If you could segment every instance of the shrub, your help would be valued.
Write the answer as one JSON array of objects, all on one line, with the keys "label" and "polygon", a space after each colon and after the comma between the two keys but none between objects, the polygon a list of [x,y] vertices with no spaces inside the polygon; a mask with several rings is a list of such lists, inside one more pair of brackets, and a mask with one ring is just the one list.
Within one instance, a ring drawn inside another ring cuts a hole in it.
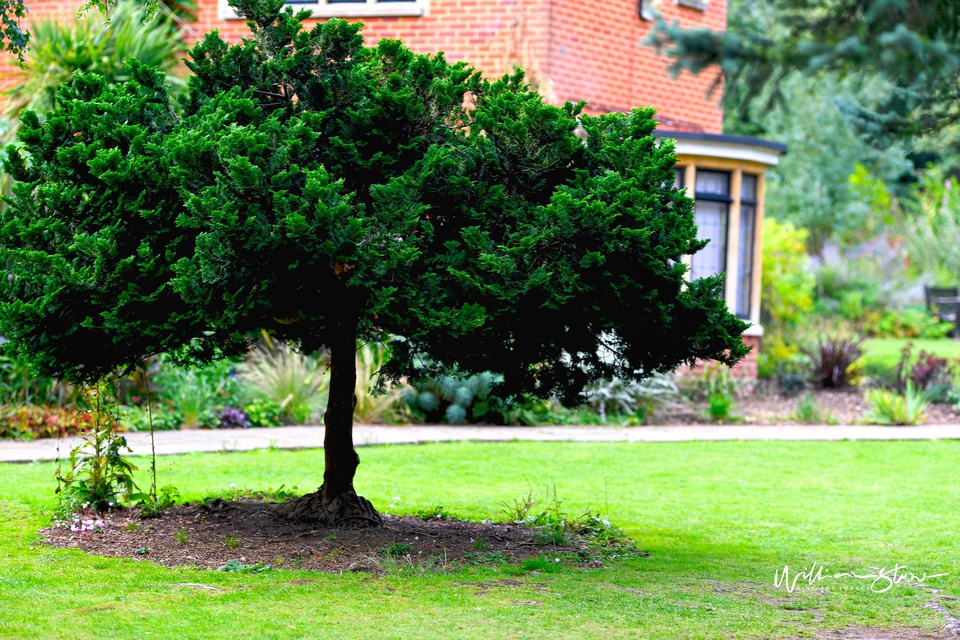
[{"label": "shrub", "polygon": [[240,428],[244,429],[252,427],[251,419],[243,409],[228,406],[221,410],[217,415],[218,424],[217,427],[221,429],[235,429]]},{"label": "shrub", "polygon": [[903,394],[883,389],[872,389],[867,391],[866,398],[868,408],[864,415],[864,419],[867,423],[896,426],[910,426],[918,424],[925,419],[924,411],[929,404],[929,400],[923,391],[917,390],[912,383],[908,382]]},{"label": "shrub", "polygon": [[651,415],[655,407],[672,403],[679,397],[679,390],[671,378],[663,374],[655,374],[640,382],[623,380],[616,378],[591,385],[585,391],[588,403],[598,414],[602,423],[606,423],[609,415],[632,418],[642,422]]},{"label": "shrub", "polygon": [[165,367],[157,377],[157,381],[160,386],[161,408],[157,413],[166,413],[166,418],[180,417],[182,428],[214,428],[217,424],[215,412],[222,408],[231,395],[231,389],[234,383],[230,375],[231,364],[227,362],[211,364],[201,368]]},{"label": "shrub", "polygon": [[401,398],[408,409],[416,415],[429,422],[444,422],[460,424],[482,422],[486,421],[500,423],[506,422],[506,404],[492,393],[501,380],[501,376],[487,372],[463,378],[446,376],[430,379],[420,384],[415,388],[411,387],[401,391]]},{"label": "shrub", "polygon": [[897,390],[902,393],[910,383],[919,391],[924,391],[931,402],[948,402],[953,388],[953,368],[948,360],[922,350],[914,360],[912,356],[913,343],[908,343],[901,352],[901,357],[896,370]]},{"label": "shrub", "polygon": [[772,331],[788,326],[795,326],[812,307],[815,280],[808,267],[809,259],[805,249],[808,236],[807,230],[767,217],[763,224],[763,266],[762,281],[763,311]]},{"label": "shrub", "polygon": [[290,424],[300,424],[310,421],[324,412],[329,379],[326,363],[319,356],[302,354],[287,344],[273,340],[265,334],[262,339],[236,369],[246,393],[256,399],[269,401],[280,408],[283,422]]},{"label": "shrub", "polygon": [[6,406],[0,407],[0,439],[31,440],[37,438],[49,438],[73,436],[83,432],[88,428],[91,419],[88,413],[73,408],[34,406]]},{"label": "shrub", "polygon": [[855,384],[857,373],[855,367],[859,358],[863,356],[862,339],[830,338],[825,336],[814,348],[804,350],[805,354],[811,359],[815,383],[824,388],[840,389]]}]

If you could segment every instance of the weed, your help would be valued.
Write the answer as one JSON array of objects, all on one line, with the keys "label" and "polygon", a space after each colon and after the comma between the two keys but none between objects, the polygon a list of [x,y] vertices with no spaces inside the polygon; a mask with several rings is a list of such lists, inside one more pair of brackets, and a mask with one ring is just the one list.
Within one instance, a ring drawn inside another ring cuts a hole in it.
[{"label": "weed", "polygon": [[271,566],[262,563],[246,564],[231,558],[225,565],[218,567],[217,571],[232,572],[239,572],[262,573],[271,570]]},{"label": "weed", "polygon": [[91,430],[82,436],[83,442],[69,453],[69,470],[65,472],[58,466],[55,475],[58,485],[57,492],[60,497],[59,516],[66,516],[76,510],[81,505],[88,504],[99,512],[120,506],[121,500],[143,499],[133,479],[133,473],[138,469],[122,456],[121,449],[129,450],[125,438],[114,433],[119,420],[116,413],[107,403],[109,391],[106,384],[101,384],[85,392],[86,399],[93,408],[91,412]]},{"label": "weed", "polygon": [[506,507],[507,516],[512,522],[538,528],[533,539],[540,544],[559,546],[568,545],[574,537],[582,539],[590,545],[606,553],[631,552],[635,550],[635,542],[613,524],[597,515],[586,512],[578,517],[572,517],[563,510],[554,485],[548,488],[545,508],[534,514],[532,509],[539,502],[533,495],[532,489],[528,489],[527,495]]},{"label": "weed", "polygon": [[151,553],[151,548],[147,547],[142,547],[137,549],[135,552],[138,555],[146,555],[150,553]]},{"label": "weed", "polygon": [[141,500],[140,504],[141,512],[141,518],[150,518],[159,516],[167,509],[175,505],[180,496],[179,492],[174,485],[167,485],[160,488],[159,493],[156,497],[147,496]]},{"label": "weed", "polygon": [[240,542],[240,536],[236,534],[232,534],[224,537],[224,543],[226,547],[233,549],[238,547]]},{"label": "weed", "polygon": [[476,553],[464,553],[464,561],[469,564],[477,566],[495,564],[508,564],[509,560],[503,556],[502,552],[498,551],[492,551],[494,552]]},{"label": "weed", "polygon": [[179,544],[184,545],[188,544],[190,540],[189,534],[183,529],[179,529],[174,536]]},{"label": "weed", "polygon": [[832,415],[829,410],[823,408],[817,404],[812,393],[808,393],[799,400],[795,411],[792,418],[798,422],[804,424],[837,424],[837,420]]},{"label": "weed", "polygon": [[438,505],[428,509],[420,510],[416,511],[414,515],[420,519],[429,520],[448,520],[452,517],[443,507]]},{"label": "weed", "polygon": [[381,549],[385,556],[397,558],[410,555],[411,551],[411,544],[406,543],[395,542]]},{"label": "weed", "polygon": [[549,558],[541,556],[536,558],[531,558],[523,561],[518,569],[519,572],[524,573],[534,572],[541,573],[554,573],[562,570],[562,565],[560,557]]},{"label": "weed", "polygon": [[473,541],[473,548],[479,551],[483,551],[489,549],[489,544],[484,540],[479,538]]},{"label": "weed", "polygon": [[543,526],[536,531],[534,535],[534,541],[539,544],[545,545],[562,546],[568,544],[568,539],[563,527],[551,526]]}]

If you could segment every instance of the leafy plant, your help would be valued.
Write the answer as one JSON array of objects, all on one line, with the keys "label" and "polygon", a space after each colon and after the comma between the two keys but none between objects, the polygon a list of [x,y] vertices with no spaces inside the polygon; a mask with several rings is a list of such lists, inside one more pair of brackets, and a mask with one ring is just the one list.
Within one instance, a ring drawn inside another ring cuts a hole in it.
[{"label": "leafy plant", "polygon": [[624,417],[635,417],[639,423],[645,421],[652,413],[655,407],[672,404],[679,396],[679,389],[667,374],[655,373],[642,381],[626,380],[615,378],[597,383],[588,387],[585,391],[587,401],[597,412],[602,423],[606,423],[608,415]]},{"label": "leafy plant", "polygon": [[717,392],[710,395],[707,400],[708,400],[707,414],[711,421],[720,423],[734,420],[733,414],[734,402],[733,396],[727,392]]},{"label": "leafy plant", "polygon": [[271,570],[271,566],[260,563],[248,564],[231,558],[227,563],[217,568],[218,571],[229,572],[238,572],[261,573]]},{"label": "leafy plant", "polygon": [[855,366],[858,360],[863,354],[862,345],[864,340],[860,339],[835,338],[824,337],[812,348],[803,351],[811,359],[815,383],[820,387],[838,389],[850,386],[855,382]]},{"label": "leafy plant", "polygon": [[65,471],[58,465],[55,475],[58,483],[57,492],[60,496],[62,509],[68,511],[87,503],[99,512],[120,506],[122,500],[130,500],[142,497],[133,479],[137,467],[122,456],[122,449],[130,451],[124,437],[117,434],[118,416],[106,402],[104,396],[109,390],[102,384],[86,392],[87,399],[93,406],[90,430],[82,436],[83,442],[71,451],[68,462],[69,468]]},{"label": "leafy plant", "polygon": [[76,409],[41,406],[29,406],[1,405],[0,410],[0,439],[32,440],[36,438],[50,438],[72,436],[86,431],[89,427],[92,418],[89,412]]},{"label": "leafy plant", "polygon": [[23,66],[14,70],[15,84],[6,93],[7,103],[2,117],[15,124],[6,132],[6,142],[11,141],[19,129],[19,114],[27,109],[43,113],[57,107],[60,89],[79,71],[98,73],[110,83],[122,83],[131,77],[125,65],[131,57],[146,65],[158,67],[164,71],[171,86],[182,88],[184,83],[173,71],[184,48],[182,36],[166,8],[150,18],[144,5],[130,0],[122,0],[110,11],[109,26],[100,14],[91,14],[68,24],[55,20],[45,20],[34,23],[31,28],[31,42]]},{"label": "leafy plant", "polygon": [[451,519],[451,516],[443,507],[438,505],[431,508],[418,510],[414,513],[415,517],[426,520],[447,520]]},{"label": "leafy plant", "polygon": [[79,386],[55,379],[37,375],[23,358],[17,357],[0,356],[0,405],[24,405],[66,407],[77,408],[83,391]]},{"label": "leafy plant", "polygon": [[250,428],[252,424],[250,417],[243,409],[227,406],[217,414],[218,428],[223,429],[243,429]]},{"label": "leafy plant", "polygon": [[175,505],[180,498],[179,492],[174,485],[167,485],[160,488],[157,496],[154,498],[148,495],[142,497],[139,504],[142,518],[150,518],[159,516],[166,510]]},{"label": "leafy plant", "polygon": [[411,545],[407,543],[395,542],[383,548],[382,551],[387,557],[401,557],[409,555],[411,552]]},{"label": "leafy plant", "polygon": [[366,343],[357,348],[357,375],[355,393],[354,420],[366,423],[378,422],[391,415],[400,401],[406,385],[380,386],[375,380],[378,371],[388,362],[390,355],[388,345],[375,343]]},{"label": "leafy plant", "polygon": [[[325,410],[325,396],[329,383],[329,376],[326,363],[317,356],[300,353],[288,344],[274,339],[264,332],[261,339],[237,368],[237,372],[247,394],[258,400],[266,401],[279,408],[284,424],[303,424]],[[251,422],[256,422],[251,414]],[[249,416],[250,411],[245,407]]]},{"label": "leafy plant", "polygon": [[283,425],[283,411],[281,407],[270,400],[266,399],[257,399],[245,405],[243,409],[249,420],[251,427],[258,427],[267,428]]},{"label": "leafy plant", "polygon": [[763,259],[762,288],[764,321],[774,335],[797,325],[812,308],[815,279],[809,268],[810,259],[806,252],[808,233],[805,228],[799,228],[788,222],[781,222],[767,215],[763,223]]},{"label": "leafy plant", "polygon": [[474,375],[461,377],[447,375],[429,379],[403,390],[401,396],[408,409],[428,422],[445,422],[451,424],[463,424],[489,421],[497,423],[506,422],[507,403],[493,394],[496,386],[502,382],[502,377],[488,371]]},{"label": "leafy plant", "polygon": [[913,343],[908,343],[903,348],[896,370],[897,390],[903,393],[909,383],[917,389],[924,392],[931,402],[948,402],[954,387],[953,379],[954,371],[949,360],[922,350],[914,359],[912,355]]},{"label": "leafy plant", "polygon": [[829,410],[825,409],[818,404],[813,394],[809,392],[799,400],[795,411],[793,415],[793,419],[802,424],[812,424],[816,425],[829,424],[836,424],[837,422]]},{"label": "leafy plant", "polygon": [[228,372],[230,367],[230,363],[217,363],[198,368],[168,367],[157,378],[163,405],[158,413],[162,413],[164,406],[170,414],[181,419],[181,427],[186,429],[203,428],[213,428],[217,426],[216,412],[230,396],[229,388],[232,383]]},{"label": "leafy plant", "polygon": [[916,389],[912,382],[908,382],[903,394],[884,389],[869,389],[866,394],[867,410],[864,414],[864,421],[871,424],[898,426],[908,426],[917,425],[925,419],[924,411],[930,403],[924,392]]}]

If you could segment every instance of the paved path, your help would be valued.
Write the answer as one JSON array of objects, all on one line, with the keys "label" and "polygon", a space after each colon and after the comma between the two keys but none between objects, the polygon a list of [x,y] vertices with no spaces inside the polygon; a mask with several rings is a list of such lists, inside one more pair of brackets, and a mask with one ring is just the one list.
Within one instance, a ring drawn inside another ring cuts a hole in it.
[{"label": "paved path", "polygon": [[[925,425],[913,427],[847,426],[758,426],[736,425],[655,426],[630,428],[549,426],[543,427],[407,426],[401,427],[358,425],[353,428],[357,446],[455,441],[500,441],[655,442],[750,440],[828,441],[833,440],[913,440],[960,439],[960,425]],[[289,449],[317,448],[322,446],[324,427],[279,427],[269,429],[161,431],[154,434],[157,455],[199,452],[238,451],[270,448]],[[0,462],[25,462],[57,459],[57,440],[36,440],[32,442],[0,441]],[[136,455],[150,455],[149,433],[126,433],[128,442]],[[64,458],[75,444],[71,439],[63,439],[58,445]]]}]

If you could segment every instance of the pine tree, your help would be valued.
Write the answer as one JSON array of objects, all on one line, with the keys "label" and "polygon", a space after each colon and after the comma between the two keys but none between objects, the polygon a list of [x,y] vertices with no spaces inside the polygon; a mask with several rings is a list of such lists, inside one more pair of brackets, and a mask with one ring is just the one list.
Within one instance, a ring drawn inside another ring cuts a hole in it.
[{"label": "pine tree", "polygon": [[[586,383],[607,377],[638,379],[704,358],[734,364],[747,352],[740,338],[746,326],[725,308],[721,276],[686,283],[683,257],[700,249],[690,200],[673,187],[673,142],[656,140],[651,109],[597,117],[582,116],[578,105],[548,106],[524,85],[520,72],[491,82],[462,63],[450,64],[441,56],[416,55],[394,40],[364,48],[358,26],[335,19],[304,31],[301,19],[280,0],[238,0],[236,6],[250,21],[253,37],[231,48],[213,32],[193,48],[188,92],[174,105],[158,71],[130,62],[131,81],[111,87],[94,75],[79,75],[43,123],[34,113],[24,115],[21,152],[10,147],[7,168],[17,181],[0,232],[8,273],[0,282],[0,331],[43,372],[81,380],[94,380],[162,351],[195,362],[241,352],[262,329],[307,351],[329,350],[332,373],[326,416],[324,483],[317,492],[284,505],[287,516],[332,524],[378,524],[377,512],[352,487],[359,459],[351,442],[356,345],[391,337],[392,358],[381,374],[385,381],[492,370],[503,374],[505,394],[558,398],[576,404]],[[579,120],[589,135],[584,142],[574,135]]]},{"label": "pine tree", "polygon": [[728,30],[688,29],[659,20],[650,37],[650,42],[673,58],[672,69],[697,73],[718,64],[726,81],[728,93],[734,93],[744,114],[755,97],[765,95],[772,100],[782,98],[775,87],[795,70],[812,76],[824,72],[879,75],[891,84],[889,96],[878,104],[850,104],[844,106],[865,132],[877,138],[910,137],[935,132],[960,121],[960,4],[954,0],[785,0],[743,0],[730,6]]}]

